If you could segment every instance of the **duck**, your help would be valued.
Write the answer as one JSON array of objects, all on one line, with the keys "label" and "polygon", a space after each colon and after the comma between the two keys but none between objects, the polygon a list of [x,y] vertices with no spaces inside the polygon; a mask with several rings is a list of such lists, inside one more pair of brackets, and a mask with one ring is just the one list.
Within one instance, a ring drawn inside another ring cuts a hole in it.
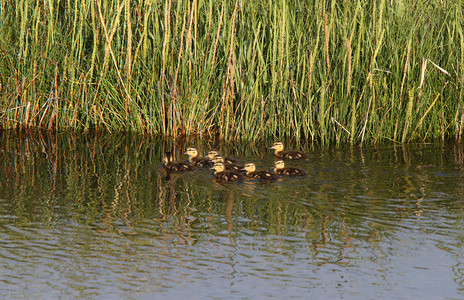
[{"label": "duck", "polygon": [[198,150],[194,147],[189,147],[184,154],[188,155],[190,164],[194,165],[198,167],[206,167],[211,166],[211,161],[210,163],[209,159],[200,157],[199,156]]},{"label": "duck", "polygon": [[164,167],[167,171],[172,172],[177,172],[192,171],[196,170],[195,166],[189,163],[185,162],[173,162],[173,156],[172,152],[165,152],[164,157]]},{"label": "duck", "polygon": [[256,171],[256,165],[253,163],[246,163],[243,169],[244,170],[246,171],[246,176],[250,178],[268,180],[275,180],[278,178],[276,174],[277,173],[270,172],[265,170],[261,171]]},{"label": "duck", "polygon": [[[217,156],[223,156],[217,150],[213,149],[209,151],[207,157],[211,160],[209,161],[214,161],[214,158]],[[239,164],[239,161],[233,158],[227,157],[223,157],[224,163],[227,164]]]},{"label": "duck", "polygon": [[216,156],[221,154],[218,153],[220,152],[214,149],[213,149],[209,151],[207,155],[207,156],[211,162],[212,161],[213,161],[215,157]]},{"label": "duck", "polygon": [[224,163],[220,162],[216,162],[212,168],[210,168],[215,170],[213,174],[214,174],[215,179],[217,179],[223,181],[240,181],[244,178],[243,174],[237,172],[231,171],[226,170],[225,167]]},{"label": "duck", "polygon": [[276,141],[270,149],[274,149],[275,151],[274,153],[277,158],[282,159],[286,159],[295,160],[300,159],[307,158],[307,155],[305,153],[298,151],[282,151],[284,150],[284,146],[283,142],[280,141]]},{"label": "duck", "polygon": [[241,166],[236,164],[234,164],[229,161],[225,161],[225,160],[226,159],[219,155],[216,155],[213,160],[213,163],[220,162],[224,163],[225,167],[225,169],[231,171],[240,172],[243,170]]},{"label": "duck", "polygon": [[295,176],[304,176],[308,174],[303,170],[298,168],[290,167],[285,167],[285,164],[283,160],[277,160],[279,161],[275,161],[275,164],[274,173],[278,175]]}]

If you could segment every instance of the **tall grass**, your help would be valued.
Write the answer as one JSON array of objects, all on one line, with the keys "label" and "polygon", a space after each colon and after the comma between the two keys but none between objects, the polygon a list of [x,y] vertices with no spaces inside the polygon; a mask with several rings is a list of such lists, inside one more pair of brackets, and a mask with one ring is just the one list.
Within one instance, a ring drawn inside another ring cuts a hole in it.
[{"label": "tall grass", "polygon": [[464,66],[463,5],[458,1],[443,0],[421,1],[284,1],[193,0],[139,1],[120,0],[106,1],[43,1],[23,0],[0,4],[0,123],[3,128],[21,128],[38,127],[54,129],[133,131],[174,136],[199,134],[203,136],[220,136],[227,139],[255,139],[275,137],[313,140],[323,144],[347,142],[355,144],[374,143],[384,140],[403,142],[451,137],[461,138],[464,133],[464,107],[463,98]]}]

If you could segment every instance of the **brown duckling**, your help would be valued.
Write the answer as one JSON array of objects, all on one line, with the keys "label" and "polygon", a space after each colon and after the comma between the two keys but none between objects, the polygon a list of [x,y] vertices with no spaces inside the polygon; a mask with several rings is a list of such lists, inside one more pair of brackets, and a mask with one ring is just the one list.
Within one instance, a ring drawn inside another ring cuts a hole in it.
[{"label": "brown duckling", "polygon": [[296,176],[304,176],[308,174],[303,170],[298,168],[289,167],[285,167],[285,164],[283,160],[277,160],[279,161],[275,161],[275,165],[274,172],[275,173],[279,175]]},{"label": "brown duckling", "polygon": [[274,155],[280,159],[289,159],[294,160],[298,159],[307,158],[307,156],[305,153],[298,151],[283,151],[284,147],[284,143],[280,141],[276,141],[270,149],[274,149],[275,150]]},{"label": "brown duckling", "polygon": [[[212,161],[214,161],[214,158],[217,156],[222,156],[219,152],[219,151],[213,149],[209,151],[207,157]],[[239,164],[239,161],[233,158],[227,157],[223,157],[223,160],[226,165],[229,164]]]},{"label": "brown duckling", "polygon": [[216,155],[213,160],[213,163],[220,162],[224,163],[225,167],[226,170],[231,171],[239,172],[242,171],[242,167],[238,165],[230,163],[230,162],[225,161],[225,160],[222,156],[218,155]]},{"label": "brown duckling", "polygon": [[246,176],[250,178],[258,179],[271,180],[275,180],[278,178],[276,174],[268,171],[262,170],[264,171],[256,171],[256,167],[254,163],[246,163],[244,168],[242,169],[246,171]]},{"label": "brown duckling", "polygon": [[164,168],[169,172],[178,172],[191,171],[196,170],[195,166],[189,163],[185,162],[173,162],[173,154],[170,152],[165,152],[164,157]]},{"label": "brown duckling", "polygon": [[210,168],[215,170],[214,175],[215,178],[222,181],[238,181],[243,180],[243,175],[237,172],[231,171],[226,170],[225,167],[224,163],[220,162],[215,162],[213,168]]},{"label": "brown duckling", "polygon": [[213,149],[209,151],[207,155],[207,156],[209,159],[209,160],[213,161],[215,157],[215,156],[220,155],[218,151]]},{"label": "brown duckling", "polygon": [[183,153],[189,156],[189,162],[194,165],[198,167],[206,167],[211,166],[211,162],[206,158],[202,158],[197,155],[199,155],[198,150],[194,147],[189,147],[185,153]]}]

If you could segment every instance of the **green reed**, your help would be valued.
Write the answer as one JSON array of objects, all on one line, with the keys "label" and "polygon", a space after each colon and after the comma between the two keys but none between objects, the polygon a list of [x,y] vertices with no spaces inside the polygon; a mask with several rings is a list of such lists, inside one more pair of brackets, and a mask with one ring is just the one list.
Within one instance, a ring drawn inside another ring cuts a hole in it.
[{"label": "green reed", "polygon": [[463,85],[464,79],[464,61],[463,8],[459,1],[324,1],[215,1],[211,0],[175,1],[41,1],[24,0],[0,5],[0,123],[3,128],[23,128],[36,127],[58,129],[128,131],[175,136],[191,135],[214,136],[229,139],[257,139],[273,137],[315,140],[323,144],[347,142],[358,144],[390,140],[400,142],[462,136],[464,125]]}]

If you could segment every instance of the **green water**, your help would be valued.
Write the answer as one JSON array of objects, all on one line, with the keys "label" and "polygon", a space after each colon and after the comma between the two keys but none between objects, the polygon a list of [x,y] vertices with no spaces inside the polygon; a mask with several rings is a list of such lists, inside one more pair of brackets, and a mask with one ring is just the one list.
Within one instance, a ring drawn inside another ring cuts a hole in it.
[{"label": "green water", "polygon": [[308,153],[309,159],[289,164],[308,171],[307,177],[280,179],[274,182],[246,181],[242,183],[218,183],[212,180],[211,171],[206,169],[172,176],[167,182],[160,167],[163,151],[172,149],[177,159],[186,159],[181,153],[190,145],[197,145],[203,153],[213,147],[244,162],[253,161],[262,169],[270,169],[274,160],[269,141],[254,145],[247,143],[222,144],[193,141],[182,143],[125,135],[85,135],[0,132],[0,298],[78,298],[223,299],[297,298],[392,299],[459,299],[464,297],[464,213],[464,150],[454,143],[442,144],[383,145],[376,148],[321,148],[309,144],[291,145]]}]

